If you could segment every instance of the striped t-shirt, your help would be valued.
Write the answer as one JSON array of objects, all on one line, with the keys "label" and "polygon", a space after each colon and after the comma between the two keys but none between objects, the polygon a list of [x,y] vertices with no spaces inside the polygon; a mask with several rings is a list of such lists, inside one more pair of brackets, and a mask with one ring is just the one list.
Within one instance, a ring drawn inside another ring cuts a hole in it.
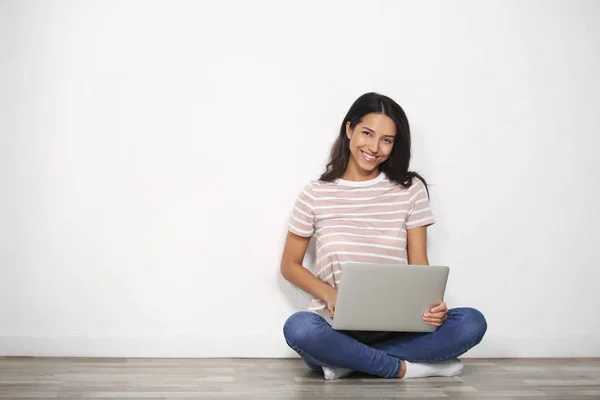
[{"label": "striped t-shirt", "polygon": [[[407,189],[388,179],[384,173],[380,173],[376,178],[366,181],[349,181],[341,179],[331,182],[315,180],[306,185],[297,197],[289,223],[289,231],[303,237],[315,236],[316,243],[315,274],[320,280],[336,288],[340,282],[344,264],[355,262],[370,262],[400,264],[407,264],[406,237],[407,229],[431,225],[434,221],[425,186],[419,179],[415,178],[411,187]],[[327,304],[316,298],[311,301],[308,310],[313,311],[324,309]]]}]

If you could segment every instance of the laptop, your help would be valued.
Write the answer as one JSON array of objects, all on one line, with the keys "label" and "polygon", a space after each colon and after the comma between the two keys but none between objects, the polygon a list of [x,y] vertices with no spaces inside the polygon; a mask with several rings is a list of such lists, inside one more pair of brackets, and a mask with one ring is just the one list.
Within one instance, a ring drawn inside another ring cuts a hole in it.
[{"label": "laptop", "polygon": [[335,314],[333,318],[327,309],[317,312],[331,324],[333,329],[340,330],[365,331],[422,332],[433,332],[438,328],[428,324],[422,319],[424,313],[443,301],[450,268],[445,266],[394,264],[354,263],[344,265],[342,277],[338,289]]}]

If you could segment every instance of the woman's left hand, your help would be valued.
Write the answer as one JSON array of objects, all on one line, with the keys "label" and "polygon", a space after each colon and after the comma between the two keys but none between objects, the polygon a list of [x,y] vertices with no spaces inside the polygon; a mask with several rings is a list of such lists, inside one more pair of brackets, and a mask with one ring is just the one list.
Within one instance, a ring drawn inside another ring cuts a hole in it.
[{"label": "woman's left hand", "polygon": [[448,310],[445,302],[442,302],[431,310],[429,313],[425,313],[423,319],[430,325],[437,327],[441,326],[445,322],[447,318],[447,314]]}]

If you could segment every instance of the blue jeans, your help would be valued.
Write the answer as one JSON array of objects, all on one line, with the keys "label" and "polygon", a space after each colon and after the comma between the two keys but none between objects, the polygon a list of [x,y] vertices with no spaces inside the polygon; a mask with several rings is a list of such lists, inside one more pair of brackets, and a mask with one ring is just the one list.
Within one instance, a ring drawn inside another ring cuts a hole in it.
[{"label": "blue jeans", "polygon": [[287,344],[300,355],[311,370],[320,371],[322,366],[345,368],[386,378],[398,377],[401,367],[400,360],[412,362],[433,362],[456,358],[475,346],[481,341],[487,329],[487,323],[482,313],[472,308],[456,308],[448,310],[447,319],[436,331],[429,333],[399,332],[359,332],[334,330],[324,318],[316,313],[304,311],[296,313],[289,317],[283,329]]}]

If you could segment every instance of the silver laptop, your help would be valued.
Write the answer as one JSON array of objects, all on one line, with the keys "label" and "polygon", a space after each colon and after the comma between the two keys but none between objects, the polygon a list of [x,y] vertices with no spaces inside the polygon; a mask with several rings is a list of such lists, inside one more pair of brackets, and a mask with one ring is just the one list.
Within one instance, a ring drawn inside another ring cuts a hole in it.
[{"label": "silver laptop", "polygon": [[414,332],[431,332],[437,329],[423,321],[423,314],[428,311],[443,300],[450,268],[446,266],[431,266],[396,264],[357,263],[344,265],[336,303],[335,315],[332,317],[327,309],[318,312],[337,330]]}]

